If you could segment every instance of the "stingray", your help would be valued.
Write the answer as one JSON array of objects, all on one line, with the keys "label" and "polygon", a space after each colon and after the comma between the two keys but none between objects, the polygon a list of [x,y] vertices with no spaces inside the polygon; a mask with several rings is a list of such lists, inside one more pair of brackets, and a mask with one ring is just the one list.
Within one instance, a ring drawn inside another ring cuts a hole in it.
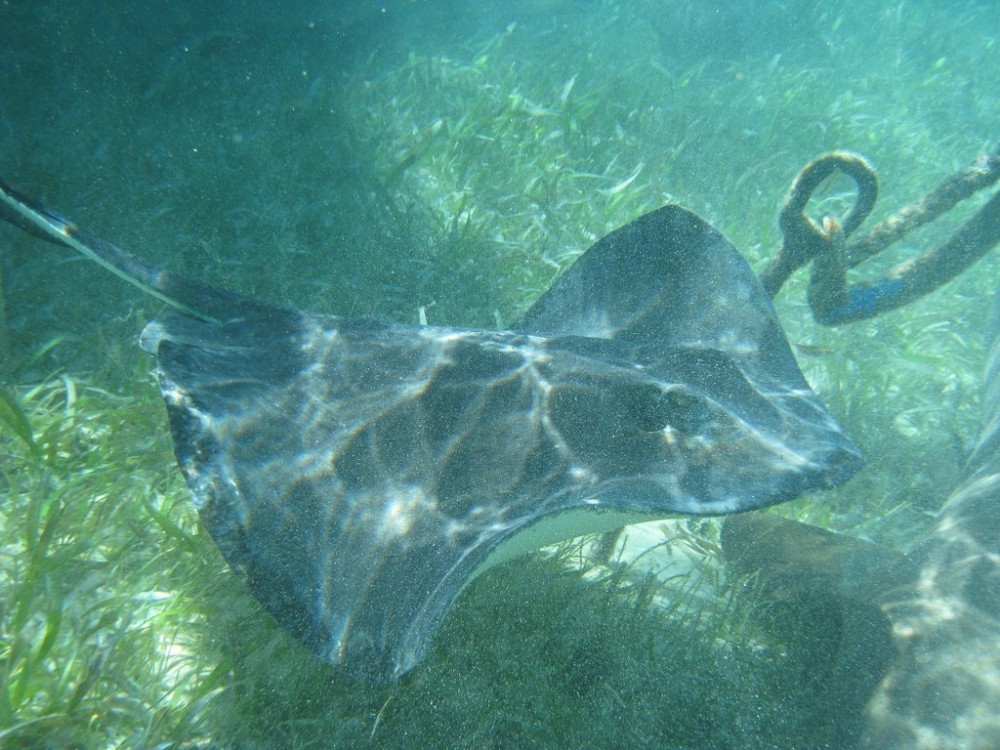
[{"label": "stingray", "polygon": [[679,514],[712,515],[756,509],[840,484],[860,468],[860,455],[803,380],[764,288],[735,248],[708,223],[674,204],[645,214],[592,245],[509,330],[481,330],[358,320],[273,306],[162,270],[91,234],[0,182],[0,217],[52,242],[78,251],[168,305],[141,333],[140,346],[154,356],[177,459],[202,520],[225,559],[279,623],[322,658],[365,680],[391,682],[420,663],[451,604],[470,581],[494,564],[555,541]]}]

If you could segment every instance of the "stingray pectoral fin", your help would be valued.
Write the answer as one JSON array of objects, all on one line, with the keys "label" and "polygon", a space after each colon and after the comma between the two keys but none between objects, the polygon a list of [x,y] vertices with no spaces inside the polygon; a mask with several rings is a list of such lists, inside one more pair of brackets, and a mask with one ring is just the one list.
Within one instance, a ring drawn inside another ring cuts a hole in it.
[{"label": "stingray pectoral fin", "polygon": [[709,514],[761,507],[847,478],[856,455],[810,392],[783,394],[776,400],[755,388],[726,357],[681,347],[659,360],[655,378],[628,357],[638,352],[629,342],[380,324],[278,310],[220,325],[172,314],[150,325],[143,344],[156,353],[178,459],[198,504],[202,520],[226,558],[278,620],[320,656],[369,681],[391,681],[419,663],[453,600],[478,572],[518,552],[570,536],[679,513]]},{"label": "stingray pectoral fin", "polygon": [[546,336],[570,335],[611,341],[648,350],[694,347],[725,353],[754,383],[779,382],[784,386],[807,389],[770,301],[758,278],[734,246],[714,227],[694,213],[676,205],[667,205],[641,216],[597,241],[534,303],[514,328]]},{"label": "stingray pectoral fin", "polygon": [[678,514],[719,514],[759,508],[844,481],[861,465],[858,454],[801,377],[766,295],[742,258],[720,234],[692,213],[669,206],[639,218],[595,244],[528,312],[515,333],[356,322],[270,306],[169,273],[122,251],[0,183],[0,217],[84,255],[174,308],[146,327],[140,343],[155,356],[177,457],[205,525],[228,562],[275,617],[320,656],[367,680],[389,681],[418,665],[454,598],[477,573],[514,554],[572,535],[618,527],[630,521]]},{"label": "stingray pectoral fin", "polygon": [[[571,535],[614,528],[629,521],[681,514],[719,514],[758,508],[843,482],[861,466],[858,453],[801,378],[766,296],[736,251],[697,217],[676,208],[642,217],[593,250],[614,256],[612,267],[627,273],[630,249],[645,269],[641,288],[621,288],[622,300],[602,287],[610,278],[585,254],[581,273],[570,270],[525,322],[528,334],[380,324],[274,309],[217,324],[173,314],[151,324],[142,340],[156,357],[179,460],[206,526],[227,560],[276,618],[323,658],[368,681],[391,681],[420,663],[453,600],[479,572],[512,555]],[[578,312],[592,321],[612,321],[608,328],[574,328]]]}]

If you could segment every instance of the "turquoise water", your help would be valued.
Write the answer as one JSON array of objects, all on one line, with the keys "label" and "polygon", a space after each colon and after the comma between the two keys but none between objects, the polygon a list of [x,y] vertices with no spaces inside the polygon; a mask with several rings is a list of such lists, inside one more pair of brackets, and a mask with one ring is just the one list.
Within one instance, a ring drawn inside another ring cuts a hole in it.
[{"label": "turquoise water", "polygon": [[[16,393],[44,456],[39,459],[4,423],[0,575],[0,739],[16,747],[537,747],[765,748],[996,747],[996,613],[983,603],[995,578],[985,555],[998,549],[989,510],[953,500],[950,528],[981,531],[942,537],[934,516],[970,475],[989,476],[990,460],[966,464],[994,404],[981,398],[990,306],[998,271],[995,257],[911,306],[870,321],[824,330],[810,317],[802,271],[775,300],[779,316],[810,385],[867,455],[868,467],[847,486],[782,505],[779,515],[914,555],[928,586],[891,596],[850,567],[872,565],[871,550],[766,549],[761,568],[788,553],[803,582],[740,587],[722,559],[718,521],[677,521],[596,545],[511,562],[476,581],[460,598],[424,667],[389,689],[358,685],[299,649],[244,592],[200,529],[172,457],[162,409],[136,338],[162,306],[67,252],[5,228],[0,234],[0,378],[7,393]],[[508,327],[584,249],[608,232],[665,203],[681,203],[721,229],[759,272],[778,247],[777,211],[795,173],[812,158],[833,148],[860,151],[877,166],[882,188],[873,221],[916,198],[996,143],[999,18],[990,3],[625,2],[381,3],[184,4],[13,2],[0,3],[0,175],[101,236],[170,269],[271,302],[345,316],[492,328]],[[858,270],[860,280],[942,240],[984,200],[980,197]],[[811,211],[842,213],[851,200],[851,184],[841,177],[824,185]],[[981,560],[972,572],[948,568],[957,543],[963,559]],[[829,559],[844,567],[841,576],[815,583]]]}]

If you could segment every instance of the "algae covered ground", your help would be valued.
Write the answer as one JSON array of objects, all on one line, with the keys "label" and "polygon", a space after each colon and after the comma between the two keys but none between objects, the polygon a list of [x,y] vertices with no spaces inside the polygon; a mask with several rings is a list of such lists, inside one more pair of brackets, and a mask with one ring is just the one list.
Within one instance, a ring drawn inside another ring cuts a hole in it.
[{"label": "algae covered ground", "polygon": [[[860,151],[878,167],[882,189],[874,220],[914,199],[996,142],[999,19],[991,3],[561,1],[450,5],[442,2],[223,4],[214,6],[0,1],[0,174],[96,233],[171,269],[275,302],[342,315],[484,327],[508,326],[590,243],[647,210],[677,201],[715,223],[759,271],[778,246],[777,210],[793,176],[812,157],[835,148]],[[492,747],[809,748],[849,746],[853,725],[818,685],[802,681],[803,659],[750,597],[736,597],[723,580],[716,521],[684,521],[663,527],[664,540],[691,551],[692,567],[595,562],[590,541],[509,563],[474,582],[450,614],[426,665],[390,689],[360,686],[313,659],[272,623],[231,575],[201,528],[173,459],[161,401],[135,338],[160,305],[64,250],[0,227],[0,746],[18,748],[173,748]],[[775,512],[907,551],[958,479],[978,422],[982,339],[999,264],[989,256],[967,274],[906,309],[840,329],[822,329],[809,317],[804,278],[794,277],[775,303],[808,381],[866,453],[869,465],[849,486],[787,504]],[[942,240],[983,201],[980,197],[857,272],[862,279]],[[850,183],[827,184],[811,211],[842,212],[851,201]]]}]

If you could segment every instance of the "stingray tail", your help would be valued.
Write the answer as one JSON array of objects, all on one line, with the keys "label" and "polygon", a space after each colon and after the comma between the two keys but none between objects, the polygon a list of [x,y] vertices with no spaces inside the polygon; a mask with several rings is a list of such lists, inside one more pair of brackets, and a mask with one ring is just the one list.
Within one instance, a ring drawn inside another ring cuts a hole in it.
[{"label": "stingray tail", "polygon": [[0,179],[0,218],[41,239],[73,249],[126,281],[184,314],[207,322],[216,323],[239,317],[257,304],[247,298],[168,272],[151,263],[146,262],[81,228],[34,200],[22,194]]}]

